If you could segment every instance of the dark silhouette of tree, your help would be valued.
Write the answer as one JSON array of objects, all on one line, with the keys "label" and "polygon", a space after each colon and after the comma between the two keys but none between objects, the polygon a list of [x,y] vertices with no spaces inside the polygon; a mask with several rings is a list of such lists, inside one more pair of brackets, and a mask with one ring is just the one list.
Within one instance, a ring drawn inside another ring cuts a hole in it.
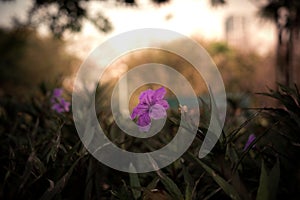
[{"label": "dark silhouette of tree", "polygon": [[215,6],[223,5],[226,4],[226,0],[210,0],[212,5]]},{"label": "dark silhouette of tree", "polygon": [[276,78],[279,83],[290,86],[298,82],[297,72],[299,72],[299,63],[298,65],[299,57],[299,47],[300,42],[299,38],[300,22],[300,2],[296,0],[268,0],[267,4],[261,7],[260,14],[263,18],[268,19],[275,23],[277,28],[277,50],[276,73]]},{"label": "dark silhouette of tree", "polygon": [[[100,31],[104,32],[108,32],[112,29],[112,25],[109,20],[104,13],[100,11],[94,16],[89,15],[87,4],[92,0],[62,0],[58,1],[54,0],[33,0],[33,7],[29,10],[28,20],[26,25],[37,26],[42,23],[47,25],[52,33],[57,37],[61,37],[65,31],[77,32],[81,31],[83,21],[87,20],[93,23]],[[113,1],[117,5],[124,6],[139,6],[138,1],[134,0],[115,0]],[[169,2],[171,0],[149,0],[152,4],[159,5]],[[109,0],[108,0],[97,0],[100,2],[113,2]],[[11,1],[9,0],[0,0],[3,1]],[[20,24],[17,22],[18,26]]]}]

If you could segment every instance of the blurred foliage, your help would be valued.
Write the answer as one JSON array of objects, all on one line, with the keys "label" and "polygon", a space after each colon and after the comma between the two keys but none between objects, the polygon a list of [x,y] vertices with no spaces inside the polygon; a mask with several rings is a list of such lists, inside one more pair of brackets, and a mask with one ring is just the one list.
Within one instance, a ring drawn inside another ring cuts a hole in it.
[{"label": "blurred foliage", "polygon": [[[288,11],[293,13],[293,16],[285,16],[288,17],[290,21],[291,20],[290,22],[295,23],[295,22],[292,22],[294,19],[292,18],[298,18],[299,13],[300,5],[299,1],[295,0],[288,0],[290,1],[282,0],[268,0],[264,2],[259,12],[260,16],[266,19],[277,22],[280,17],[281,17],[279,11],[282,8],[288,9]],[[287,26],[293,25],[297,25],[295,24],[287,24]],[[300,22],[296,22],[297,23],[299,23]]]},{"label": "blurred foliage", "polygon": [[210,1],[213,7],[214,6],[218,6],[226,4],[228,2],[225,0],[210,0]]},{"label": "blurred foliage", "polygon": [[[50,99],[51,91],[42,86],[40,96],[34,95],[21,98],[7,93],[17,93],[10,85],[21,85],[25,94],[32,90],[41,82],[55,81],[58,75],[65,75],[73,71],[69,67],[78,60],[64,52],[62,42],[54,39],[38,37],[31,29],[20,29],[12,31],[1,30],[0,34],[1,54],[0,63],[1,86],[5,90],[0,100],[0,164],[0,199],[140,199],[187,199],[298,199],[300,194],[300,163],[298,157],[300,150],[300,96],[297,87],[291,88],[280,85],[278,90],[270,90],[262,95],[277,99],[279,107],[266,107],[254,109],[244,109],[251,103],[242,96],[228,95],[229,106],[225,125],[222,136],[211,153],[203,159],[198,158],[198,152],[206,134],[210,115],[210,103],[200,99],[201,120],[195,140],[187,152],[179,159],[167,167],[155,172],[139,174],[128,174],[111,169],[95,160],[82,145],[75,128],[71,113],[59,114],[51,110]],[[162,147],[172,139],[176,133],[182,113],[177,110],[169,110],[167,123],[160,133],[146,141],[142,139],[128,136],[118,127],[111,116],[109,96],[112,85],[101,83],[97,89],[96,98],[96,108],[99,121],[108,137],[119,147],[129,151],[140,152],[152,151]],[[264,59],[253,53],[247,54],[238,51],[221,42],[202,43],[212,56],[223,76],[227,88],[233,92],[250,91],[256,76],[255,67]],[[137,52],[138,59],[128,59],[126,64],[131,68],[140,64],[157,61],[172,66],[188,78],[199,93],[203,90],[201,77],[195,77],[193,69],[184,59],[165,53],[149,51],[147,52]],[[72,27],[66,25],[62,28],[57,27],[57,34],[70,28],[79,31],[80,21]],[[249,134],[255,134],[256,138],[249,147],[243,150]],[[188,116],[183,123],[187,126],[190,122]],[[87,122],[86,129],[90,128]]]},{"label": "blurred foliage", "polygon": [[[300,150],[300,105],[300,96],[297,88],[288,88],[281,85],[279,90],[271,90],[265,95],[278,99],[280,107],[255,109],[237,112],[238,107],[229,107],[235,115],[229,114],[225,128],[222,136],[213,150],[209,155],[200,160],[197,156],[204,137],[209,121],[201,120],[195,140],[187,152],[179,159],[169,166],[155,172],[136,174],[128,174],[111,169],[96,161],[83,147],[77,133],[70,113],[58,114],[50,109],[50,91],[46,92],[41,96],[36,96],[21,100],[10,97],[0,98],[0,149],[2,153],[0,159],[1,166],[0,171],[0,199],[7,199],[144,199],[184,199],[188,200],[203,199],[298,199],[300,180],[299,174],[300,164],[298,157]],[[97,104],[97,115],[110,139],[121,148],[131,151],[151,150],[167,143],[174,135],[179,125],[179,120],[182,113],[174,109],[169,112],[167,123],[161,132],[157,136],[144,140],[128,136],[123,133],[110,118],[107,105]],[[209,118],[210,112],[210,103],[199,99],[201,103],[202,118]],[[107,89],[108,85],[99,85],[96,98],[100,103],[102,98],[106,98],[104,94]],[[243,149],[249,134],[255,134],[256,138],[246,150]],[[244,119],[243,123],[229,123],[240,119]],[[183,123],[188,125],[189,121],[187,116]]]},{"label": "blurred foliage", "polygon": [[[276,40],[277,40],[275,64],[274,66],[276,77],[276,82],[287,86],[292,87],[294,83],[299,84],[299,80],[296,74],[299,74],[299,62],[298,60],[300,55],[299,52],[300,41],[299,37],[300,25],[300,4],[298,0],[250,0],[258,9],[258,15],[261,19],[272,22],[276,28]],[[229,1],[228,4],[225,0],[211,0],[211,5],[216,6],[227,4],[231,5]]]},{"label": "blurred foliage", "polygon": [[[68,31],[73,32],[80,32],[84,21],[90,21],[97,28],[102,32],[108,32],[112,30],[113,26],[102,10],[98,10],[93,16],[89,11],[89,3],[94,2],[90,0],[63,0],[59,1],[53,0],[33,0],[33,5],[28,14],[28,21],[24,24],[35,27],[41,24],[45,24],[53,34],[55,36],[59,38],[63,35],[63,33]],[[114,3],[116,5],[134,6],[138,7],[140,2],[133,0],[115,0],[111,1],[107,0],[97,0],[100,2]],[[171,0],[150,0],[150,2],[155,5],[160,5],[168,2]],[[16,21],[18,26],[21,22]]]},{"label": "blurred foliage", "polygon": [[104,32],[110,31],[112,27],[108,19],[104,17],[102,13],[98,13],[97,16],[92,17],[88,15],[87,8],[83,5],[89,0],[77,0],[73,1],[67,0],[60,1],[48,0],[35,0],[32,8],[29,13],[29,20],[30,25],[34,25],[34,26],[38,25],[42,23],[46,24],[54,35],[54,36],[61,37],[64,32],[68,30],[73,32],[77,32],[81,31],[82,23],[84,19],[88,19],[99,29]]},{"label": "blurred foliage", "polygon": [[74,56],[72,56],[65,51],[65,43],[59,40],[47,37],[40,37],[34,30],[27,28],[18,28],[20,29],[10,30],[1,29],[0,32],[0,79],[1,89],[8,93],[21,94],[29,92],[38,85],[44,82],[51,84],[58,83],[62,81],[64,77],[72,74],[75,66],[79,64],[79,59]]},{"label": "blurred foliage", "polygon": [[[218,41],[204,41],[198,38],[194,38],[209,54],[218,68],[225,84],[226,91],[229,93],[247,93],[251,92],[262,91],[268,82],[272,80],[272,75],[269,80],[261,79],[261,73],[267,73],[262,71],[262,67],[269,58],[259,55],[253,51],[248,51],[246,52],[238,50],[224,42]],[[129,70],[140,65],[152,63],[160,63],[169,66],[178,71],[190,82],[196,94],[201,95],[208,92],[205,81],[195,68],[183,58],[167,51],[150,49],[146,49],[133,52],[127,55],[120,57],[119,60],[123,65],[127,65]],[[179,40],[173,41],[164,45],[168,47],[182,49],[184,41]],[[181,84],[173,81],[167,73],[159,73],[160,79],[167,80],[174,85]],[[203,63],[200,64],[206,67],[207,70],[211,67],[210,63],[205,64],[205,59],[203,59]],[[111,70],[115,69],[117,71],[120,64],[111,65]],[[193,54],[193,49],[186,48],[187,54]],[[265,71],[268,67],[263,67]],[[116,63],[120,63],[117,60]]]},{"label": "blurred foliage", "polygon": [[276,76],[277,82],[291,87],[295,83],[299,84],[299,80],[296,74],[299,74],[299,48],[300,41],[298,36],[300,24],[300,5],[299,1],[295,0],[288,0],[290,1],[282,0],[268,0],[260,7],[259,14],[262,18],[270,21],[276,25],[277,37],[277,49],[276,68]]},{"label": "blurred foliage", "polygon": [[240,51],[234,48],[223,42],[213,42],[204,44],[204,47],[208,52],[216,64],[221,74],[226,87],[227,92],[250,92],[253,88],[256,83],[256,77],[258,73],[257,70],[262,64],[264,58],[260,56],[256,53],[252,51],[246,52]]}]

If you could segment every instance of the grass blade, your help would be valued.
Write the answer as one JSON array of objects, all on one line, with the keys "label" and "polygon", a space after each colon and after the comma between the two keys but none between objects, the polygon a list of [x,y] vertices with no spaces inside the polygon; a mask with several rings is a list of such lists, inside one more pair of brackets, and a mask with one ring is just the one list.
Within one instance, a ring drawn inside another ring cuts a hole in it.
[{"label": "grass blade", "polygon": [[82,157],[79,157],[73,164],[70,168],[66,173],[64,176],[62,176],[60,180],[56,183],[54,187],[50,187],[50,188],[46,190],[40,199],[41,200],[50,200],[54,198],[55,196],[56,195],[60,193],[66,185],[73,172],[74,169],[77,164]]},{"label": "grass blade", "polygon": [[158,170],[157,173],[160,178],[160,179],[162,183],[165,187],[166,189],[174,200],[183,200],[184,198],[180,190],[177,185],[176,185],[172,179],[171,179],[165,174],[160,170]]},{"label": "grass blade", "polygon": [[190,153],[188,153],[188,155],[204,169],[214,180],[222,189],[228,196],[234,200],[239,200],[241,199],[239,195],[235,189],[234,189],[232,185],[231,185],[224,179],[218,175],[217,175],[215,171],[199,159],[195,157],[195,156]]},{"label": "grass blade", "polygon": [[278,188],[280,176],[280,166],[279,159],[277,159],[276,163],[270,171],[268,171],[265,165],[264,161],[262,161],[261,174],[260,178],[260,182],[257,194],[257,196],[256,200],[264,200],[266,199],[271,200],[275,200],[276,198],[276,192]]},{"label": "grass blade", "polygon": [[[141,194],[141,191],[139,190],[141,187],[138,175],[137,173],[129,173],[130,184],[132,192],[134,199],[136,199],[140,198]],[[130,168],[134,170],[132,171],[136,171],[133,165],[131,163],[129,167]]]}]

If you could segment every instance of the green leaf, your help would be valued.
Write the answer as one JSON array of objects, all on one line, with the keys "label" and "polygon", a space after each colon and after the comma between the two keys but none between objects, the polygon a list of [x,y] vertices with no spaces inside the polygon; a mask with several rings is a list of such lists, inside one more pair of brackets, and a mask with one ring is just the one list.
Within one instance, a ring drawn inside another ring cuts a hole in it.
[{"label": "green leaf", "polygon": [[[129,173],[130,183],[131,188],[134,199],[138,199],[141,195],[141,191],[139,190],[141,187],[138,175],[137,173]],[[129,168],[134,170],[135,172],[135,169],[131,162]]]},{"label": "green leaf", "polygon": [[84,143],[85,145],[86,143],[86,146],[90,145],[91,141],[94,139],[95,133],[95,127],[94,127],[90,118],[87,118],[84,132],[83,137],[81,139]]},{"label": "green leaf", "polygon": [[193,189],[194,181],[186,166],[183,163],[182,166],[183,164],[183,168],[184,182],[186,183],[185,194],[185,200],[192,200],[193,198]]},{"label": "green leaf", "polygon": [[[233,143],[228,143],[227,145],[226,152],[226,156],[230,161],[232,164],[232,166],[230,167],[236,166],[239,160],[239,157],[236,149]],[[242,170],[242,165],[238,165],[238,169],[241,170]]]},{"label": "green leaf", "polygon": [[160,178],[160,179],[162,183],[165,187],[165,188],[169,193],[174,200],[183,200],[184,198],[180,190],[173,180],[171,179],[165,174],[160,170],[158,170],[157,173]]},{"label": "green leaf", "polygon": [[112,195],[116,196],[118,198],[116,199],[125,200],[132,200],[132,197],[128,187],[126,184],[126,183],[123,179],[122,181],[123,185],[121,187],[118,191],[112,191]]},{"label": "green leaf", "polygon": [[239,200],[241,199],[239,195],[235,189],[234,189],[232,185],[231,185],[224,179],[217,174],[216,173],[215,171],[199,159],[195,157],[195,156],[190,153],[187,154],[196,162],[201,165],[201,166],[214,180],[223,190],[230,198],[235,200]]},{"label": "green leaf", "polygon": [[210,197],[212,197],[216,194],[221,190],[223,189],[220,187],[214,190],[206,196],[203,200],[208,200],[212,198]]},{"label": "green leaf", "polygon": [[36,155],[34,151],[29,155],[29,156],[26,163],[24,172],[22,176],[22,180],[23,180],[19,187],[19,190],[23,189],[23,188],[28,180],[32,172],[32,170],[34,166],[34,157],[36,157]]},{"label": "green leaf", "polygon": [[262,112],[260,111],[257,112],[252,115],[246,120],[236,129],[231,132],[228,137],[227,142],[228,143],[233,142],[236,138],[236,137],[241,131],[243,129],[251,122],[253,122],[251,121],[257,118],[257,116]]},{"label": "green leaf", "polygon": [[150,191],[156,188],[158,181],[159,183],[159,178],[157,177],[155,177],[147,186],[146,188]]},{"label": "green leaf", "polygon": [[89,159],[89,162],[87,170],[86,183],[85,183],[86,185],[84,195],[84,200],[88,200],[92,199],[92,193],[93,183],[92,179],[93,181],[94,172],[93,159]]},{"label": "green leaf", "polygon": [[265,165],[264,160],[262,162],[261,174],[260,178],[260,182],[257,194],[256,200],[271,200],[276,199],[276,192],[278,188],[280,177],[280,165],[279,160],[278,158],[275,164],[272,169],[268,170]]},{"label": "green leaf", "polygon": [[79,157],[73,164],[70,168],[66,173],[65,175],[61,177],[61,178],[55,185],[55,186],[50,185],[49,189],[46,190],[40,199],[41,200],[50,200],[52,199],[63,190],[72,174],[75,167],[79,161],[82,157]]}]

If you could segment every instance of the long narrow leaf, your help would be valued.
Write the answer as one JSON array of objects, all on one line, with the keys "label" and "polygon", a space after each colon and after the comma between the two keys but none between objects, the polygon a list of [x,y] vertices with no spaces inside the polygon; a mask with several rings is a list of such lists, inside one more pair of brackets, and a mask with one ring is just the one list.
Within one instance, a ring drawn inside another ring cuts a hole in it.
[{"label": "long narrow leaf", "polygon": [[186,166],[183,164],[182,163],[183,167],[183,170],[184,180],[186,184],[185,193],[185,200],[192,200],[193,198],[193,191],[194,181]]},{"label": "long narrow leaf", "polygon": [[177,185],[176,185],[172,179],[171,179],[165,174],[160,170],[158,170],[157,173],[160,178],[160,179],[162,183],[165,187],[166,189],[174,200],[182,200],[184,199],[182,194],[180,190]]},{"label": "long narrow leaf", "polygon": [[235,189],[234,189],[232,185],[231,185],[225,180],[217,174],[216,173],[215,171],[199,159],[195,157],[195,156],[190,153],[188,153],[188,155],[204,169],[214,180],[223,190],[229,197],[235,200],[239,200],[241,199],[239,195]]},{"label": "long narrow leaf", "polygon": [[276,198],[276,190],[277,192],[280,176],[280,166],[279,159],[277,159],[277,161],[273,167],[270,171],[268,171],[265,165],[264,161],[262,161],[261,174],[260,178],[260,182],[257,194],[256,200],[275,200]]},{"label": "long narrow leaf", "polygon": [[79,157],[73,164],[70,168],[66,173],[64,176],[62,176],[60,180],[56,183],[54,187],[50,187],[50,188],[46,190],[40,199],[41,200],[50,200],[52,199],[59,193],[63,190],[72,174],[75,167],[79,161],[82,157]]},{"label": "long narrow leaf", "polygon": [[277,121],[260,135],[257,137],[255,139],[242,154],[240,157],[240,158],[233,170],[234,173],[238,168],[240,164],[244,158],[249,152],[252,147],[263,137],[274,127],[280,122],[278,121]]},{"label": "long narrow leaf", "polygon": [[[129,173],[130,183],[131,188],[134,199],[138,199],[141,195],[141,191],[139,190],[141,187],[141,186],[138,175],[137,173]],[[134,172],[135,170],[135,169],[133,165],[131,163],[129,167],[131,170],[132,168]]]}]

